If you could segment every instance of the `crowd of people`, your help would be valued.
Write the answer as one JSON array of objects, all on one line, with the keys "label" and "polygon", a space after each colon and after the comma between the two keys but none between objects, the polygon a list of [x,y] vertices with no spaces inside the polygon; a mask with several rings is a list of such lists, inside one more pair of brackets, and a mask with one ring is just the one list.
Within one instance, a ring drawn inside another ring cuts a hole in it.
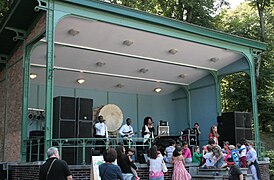
[{"label": "crowd of people", "polygon": [[[231,145],[228,141],[224,142],[223,141],[224,147],[219,147],[219,134],[215,125],[210,128],[208,144],[200,148],[199,144],[189,149],[189,141],[177,142],[171,139],[170,140],[170,145],[166,147],[164,153],[161,153],[159,148],[153,144],[154,132],[153,122],[151,117],[146,117],[144,120],[144,124],[142,130],[143,144],[146,145],[151,144],[154,146],[148,149],[149,146],[144,146],[144,152],[147,152],[148,156],[146,160],[149,166],[149,180],[164,180],[165,173],[167,172],[166,164],[173,164],[173,169],[172,180],[187,180],[191,179],[191,176],[185,167],[186,163],[195,163],[202,168],[206,169],[215,168],[225,168],[229,169],[230,179],[237,180],[243,180],[243,174],[240,168],[249,168],[252,174],[254,180],[258,180],[261,179],[260,173],[257,160],[257,154],[251,141],[247,141],[243,139],[236,145]],[[116,149],[110,148],[106,149],[102,149],[105,163],[99,166],[99,174],[102,180],[111,180],[115,179],[126,180],[138,180],[137,167],[134,162],[133,158],[136,150],[127,145],[132,142],[133,129],[131,125],[132,121],[129,117],[125,124],[120,128],[119,132],[123,140],[123,144],[120,144]],[[59,160],[59,153],[57,148],[52,147],[48,151],[48,159],[45,164],[41,166],[39,179],[50,179],[51,176],[61,176],[66,179],[72,179],[72,176],[65,161]],[[95,137],[102,139],[108,137],[107,130],[103,117],[99,116],[99,121],[95,124],[96,132]],[[193,124],[197,134],[197,135],[201,134],[198,123]],[[58,168],[62,168],[63,172],[58,170],[58,174],[55,174]],[[117,160],[117,165],[112,163]]]}]

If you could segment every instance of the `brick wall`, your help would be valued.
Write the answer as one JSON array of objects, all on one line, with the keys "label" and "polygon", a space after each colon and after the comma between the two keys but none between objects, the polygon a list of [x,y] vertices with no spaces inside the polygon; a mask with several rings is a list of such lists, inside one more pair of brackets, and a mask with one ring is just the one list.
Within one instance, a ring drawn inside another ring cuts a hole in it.
[{"label": "brick wall", "polygon": [[[0,135],[0,161],[5,162],[9,161],[13,162],[16,161],[20,161],[21,132],[22,117],[23,81],[23,48],[24,50],[23,42],[21,42],[21,45],[17,48],[8,61],[8,84],[7,107],[7,118],[3,116],[5,116],[5,96],[6,98],[5,89],[5,81],[2,81],[5,76],[5,70],[3,69],[0,73]],[[28,36],[26,41],[29,42],[38,36],[45,32],[46,19],[45,12],[37,23],[36,23],[31,32]],[[5,120],[7,121],[6,128],[6,134],[4,134],[4,124]],[[5,142],[1,139],[5,137]]]}]

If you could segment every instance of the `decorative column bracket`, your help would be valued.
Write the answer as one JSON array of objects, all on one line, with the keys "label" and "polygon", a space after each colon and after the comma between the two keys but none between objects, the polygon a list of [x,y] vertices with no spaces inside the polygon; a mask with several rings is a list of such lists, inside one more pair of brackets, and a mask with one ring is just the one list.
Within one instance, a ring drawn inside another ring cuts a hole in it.
[{"label": "decorative column bracket", "polygon": [[37,0],[38,4],[39,5],[34,8],[34,9],[36,12],[40,10],[45,10],[46,12],[49,8],[48,7],[47,1],[41,0]]},{"label": "decorative column bracket", "polygon": [[16,35],[17,36],[13,37],[13,41],[21,40],[25,40],[26,35],[26,31],[10,27],[5,27],[5,29],[10,30],[16,33]]},{"label": "decorative column bracket", "polygon": [[0,54],[0,64],[6,64],[8,59],[8,56],[6,55]]}]

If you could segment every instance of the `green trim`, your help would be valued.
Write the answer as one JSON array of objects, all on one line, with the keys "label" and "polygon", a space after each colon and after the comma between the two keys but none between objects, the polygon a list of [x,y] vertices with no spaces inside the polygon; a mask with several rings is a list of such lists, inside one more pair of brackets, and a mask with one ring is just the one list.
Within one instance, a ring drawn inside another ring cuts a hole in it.
[{"label": "green trim", "polygon": [[[136,119],[137,118],[136,122],[137,120],[137,128],[140,129],[138,128],[142,129],[138,126],[140,125],[139,122],[139,94],[136,94],[136,105],[137,111],[136,109],[137,115]],[[140,133],[137,133],[138,137],[140,137],[139,134]]]},{"label": "green trim", "polygon": [[170,28],[179,30],[210,38],[243,46],[250,47],[262,50],[266,50],[266,44],[264,43],[253,40],[224,33],[219,31],[213,30],[192,24],[187,23],[164,17],[151,14],[133,9],[124,6],[116,5],[100,1],[82,0],[63,0],[66,2],[95,9],[100,11],[107,12],[121,16],[126,17],[132,18],[138,20],[145,21],[151,23],[156,24]]},{"label": "green trim", "polygon": [[47,52],[46,73],[46,86],[45,115],[46,113],[45,122],[45,136],[44,157],[46,160],[46,154],[47,150],[52,144],[51,140],[52,138],[52,131],[53,127],[52,126],[53,104],[54,74],[54,46],[55,26],[54,11],[52,10],[54,7],[54,2],[53,0],[49,0],[47,7],[48,7],[46,21],[46,29],[47,35],[46,33],[47,45]]},{"label": "green trim", "polygon": [[21,162],[26,162],[27,160],[27,143],[26,145],[27,137],[27,131],[28,113],[28,106],[29,88],[29,83],[30,64],[30,57],[31,53],[32,45],[26,46],[24,41],[23,63],[23,98],[22,117],[21,136]]},{"label": "green trim", "polygon": [[214,71],[212,71],[210,72],[213,77],[215,82],[216,98],[216,111],[219,116],[221,116],[222,112],[221,96],[220,79],[219,81],[218,73]]},{"label": "green trim", "polygon": [[176,101],[183,100],[187,99],[187,97],[180,97],[178,98],[173,98],[172,101]]},{"label": "green trim", "polygon": [[208,87],[215,86],[215,84],[210,84],[202,86],[201,86],[194,88],[190,88],[189,91],[191,91],[201,89]]},{"label": "green trim", "polygon": [[187,100],[187,116],[188,128],[192,127],[191,126],[192,115],[191,102],[191,97],[189,89],[189,86],[182,86],[183,91],[184,90]]}]

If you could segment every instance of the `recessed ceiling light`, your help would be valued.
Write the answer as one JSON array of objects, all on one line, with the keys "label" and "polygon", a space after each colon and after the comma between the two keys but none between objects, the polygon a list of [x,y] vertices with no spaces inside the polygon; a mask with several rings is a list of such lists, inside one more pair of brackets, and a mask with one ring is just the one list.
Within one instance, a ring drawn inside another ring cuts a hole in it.
[{"label": "recessed ceiling light", "polygon": [[181,74],[177,77],[183,78],[183,79],[187,77],[187,74]]},{"label": "recessed ceiling light", "polygon": [[126,40],[122,42],[124,43],[122,44],[129,46],[133,44],[134,43],[133,40]]},{"label": "recessed ceiling light", "polygon": [[171,49],[168,51],[170,54],[174,54],[173,55],[177,53],[179,51],[176,49]]},{"label": "recessed ceiling light", "polygon": [[123,88],[125,85],[119,83],[119,85],[118,83],[115,87],[119,88]]},{"label": "recessed ceiling light", "polygon": [[29,79],[33,79],[37,78],[37,74],[33,73],[30,73],[29,77],[31,78]]},{"label": "recessed ceiling light", "polygon": [[210,61],[215,63],[219,61],[219,58],[217,57],[212,57],[214,58],[210,58]]},{"label": "recessed ceiling light", "polygon": [[80,84],[83,84],[85,81],[85,79],[81,79],[83,78],[79,79],[76,81]]},{"label": "recessed ceiling light", "polygon": [[72,35],[73,36],[74,36],[80,33],[80,31],[79,30],[71,29],[69,31],[68,29],[68,34]]},{"label": "recessed ceiling light", "polygon": [[158,87],[153,90],[157,93],[158,93],[162,91],[162,88]]},{"label": "recessed ceiling light", "polygon": [[140,71],[138,72],[144,73],[148,72],[148,69],[146,68],[142,68],[138,70]]},{"label": "recessed ceiling light", "polygon": [[104,62],[98,62],[97,61],[96,66],[101,67],[106,65],[106,63]]}]

